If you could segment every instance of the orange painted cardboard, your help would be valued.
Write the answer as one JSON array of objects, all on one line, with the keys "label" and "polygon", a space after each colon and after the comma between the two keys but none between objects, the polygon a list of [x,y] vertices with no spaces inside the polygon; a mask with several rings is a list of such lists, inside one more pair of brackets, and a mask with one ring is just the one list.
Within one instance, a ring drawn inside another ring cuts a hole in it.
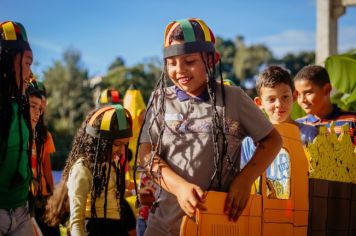
[{"label": "orange painted cardboard", "polygon": [[275,126],[283,138],[283,147],[289,155],[290,161],[290,174],[291,178],[289,199],[272,199],[267,197],[266,177],[264,172],[261,179],[261,194],[252,194],[245,209],[237,222],[231,222],[223,212],[225,200],[227,194],[222,192],[208,192],[205,204],[207,211],[201,211],[197,210],[195,219],[191,219],[185,216],[182,222],[180,235],[195,236],[213,236],[228,236],[236,235],[257,236],[261,235],[266,236],[272,235],[297,236],[302,236],[307,235],[308,217],[308,166],[304,151],[302,146],[298,127],[291,124],[283,124]]}]

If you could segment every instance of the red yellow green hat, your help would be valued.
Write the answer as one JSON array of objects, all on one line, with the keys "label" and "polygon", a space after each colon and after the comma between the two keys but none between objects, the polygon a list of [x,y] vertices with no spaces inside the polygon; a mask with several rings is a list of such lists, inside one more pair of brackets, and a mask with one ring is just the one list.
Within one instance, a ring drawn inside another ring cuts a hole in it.
[{"label": "red yellow green hat", "polygon": [[[112,140],[115,139],[119,139],[128,138],[132,136],[132,119],[130,114],[122,105],[118,104],[116,105],[112,105],[103,107],[98,110],[93,114],[88,123],[86,129],[86,133],[92,136],[92,137],[108,139]],[[113,130],[111,127],[112,120],[115,116],[118,123],[117,125],[118,129]],[[93,125],[98,118],[102,113],[103,115],[99,127],[94,127]]]},{"label": "red yellow green hat", "polygon": [[0,23],[0,50],[7,49],[31,50],[28,40],[25,28],[24,27],[21,23],[9,21],[5,21],[5,22]]},{"label": "red yellow green hat", "polygon": [[[165,30],[164,39],[164,58],[185,54],[193,53],[198,52],[208,52],[215,53],[215,49],[214,46],[215,42],[215,38],[212,32],[208,26],[207,26],[203,20],[196,18],[190,18],[174,21],[168,24]],[[170,45],[170,36],[178,26],[182,29],[183,34],[184,38],[184,42],[182,44]],[[197,39],[193,26],[193,24],[197,24],[200,29],[204,34],[203,40]]]},{"label": "red yellow green hat", "polygon": [[99,99],[99,103],[100,105],[117,104],[121,104],[120,94],[119,91],[118,91],[114,89],[105,89],[100,95]]}]

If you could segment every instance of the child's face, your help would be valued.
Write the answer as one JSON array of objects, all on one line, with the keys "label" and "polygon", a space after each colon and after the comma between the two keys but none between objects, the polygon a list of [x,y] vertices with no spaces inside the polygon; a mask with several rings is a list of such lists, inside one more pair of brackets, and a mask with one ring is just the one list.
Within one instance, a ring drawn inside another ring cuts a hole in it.
[{"label": "child's face", "polygon": [[316,115],[323,114],[322,110],[323,111],[328,103],[331,88],[330,84],[327,84],[322,87],[319,86],[315,84],[308,80],[301,79],[295,81],[295,86],[297,93],[297,100],[300,107],[308,114],[312,114]]},{"label": "child's face", "polygon": [[35,96],[30,96],[29,99],[30,109],[31,125],[33,130],[37,124],[39,120],[39,118],[42,113],[42,100],[39,98]]},{"label": "child's face", "polygon": [[33,59],[33,56],[32,51],[26,50],[23,55],[21,63],[22,69],[22,77],[21,79],[20,76],[20,63],[21,55],[19,54],[15,57],[15,61],[14,63],[16,75],[16,81],[18,88],[20,85],[21,80],[22,78],[23,83],[23,87],[22,94],[25,94],[25,92],[28,86],[30,80],[31,74],[31,67]]},{"label": "child's face", "polygon": [[266,87],[261,87],[260,92],[261,96],[255,98],[255,102],[260,108],[264,110],[273,124],[277,124],[291,120],[290,115],[292,110],[293,104],[295,97],[292,92],[291,88],[287,84],[281,83],[272,88]]},{"label": "child's face", "polygon": [[128,144],[129,140],[129,138],[126,138],[122,139],[116,139],[113,141],[112,148],[112,158],[114,159],[121,156],[122,152],[122,149],[123,151],[125,145]]},{"label": "child's face", "polygon": [[[200,95],[206,87],[207,81],[207,76],[204,62],[201,53],[190,53],[192,54],[187,54],[171,57],[166,59],[167,67],[167,71],[170,78],[174,84],[189,94],[189,95],[196,96]],[[173,41],[172,45],[177,44],[176,41]]]}]

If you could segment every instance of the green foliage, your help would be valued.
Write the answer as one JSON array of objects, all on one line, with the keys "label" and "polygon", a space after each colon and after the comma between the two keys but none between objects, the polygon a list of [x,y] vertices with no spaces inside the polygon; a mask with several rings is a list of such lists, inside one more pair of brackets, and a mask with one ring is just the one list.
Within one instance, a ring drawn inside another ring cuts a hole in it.
[{"label": "green foliage", "polygon": [[331,56],[327,59],[325,63],[325,67],[329,74],[332,85],[335,90],[335,92],[332,97],[332,101],[337,104],[342,108],[346,110],[356,111],[356,53],[350,53],[343,54]]},{"label": "green foliage", "polygon": [[222,74],[224,79],[228,79],[232,81],[236,84],[240,84],[239,83],[234,73],[234,60],[236,52],[236,48],[233,41],[229,40],[225,40],[220,37],[216,37],[216,48],[220,55],[221,61]]},{"label": "green foliage", "polygon": [[83,121],[89,110],[93,108],[93,100],[88,81],[88,74],[87,70],[81,68],[80,63],[80,53],[73,49],[67,49],[63,55],[63,62],[59,61],[54,62],[53,66],[47,69],[44,73],[44,82],[46,86],[48,95],[48,104],[46,110],[46,117],[48,121],[49,129],[53,135],[57,151],[55,155],[63,161],[69,151],[74,134]]},{"label": "green foliage", "polygon": [[112,87],[119,90],[120,94],[124,95],[126,91],[132,83],[141,91],[146,104],[153,90],[155,85],[159,78],[161,73],[161,66],[159,62],[154,58],[150,58],[145,64],[141,63],[131,67],[125,67],[124,65],[120,65],[113,67],[108,71],[107,75],[103,77],[103,81],[104,87]]},{"label": "green foliage", "polygon": [[[47,88],[48,94],[48,104],[46,112],[46,117],[56,145],[55,162],[54,169],[58,168],[58,165],[62,165],[70,149],[73,137],[78,127],[84,119],[89,110],[94,106],[93,92],[91,88],[87,69],[81,67],[81,56],[79,52],[73,49],[69,49],[64,52],[62,60],[55,61],[51,67],[44,71],[44,82]],[[287,54],[281,59],[275,59],[269,49],[263,45],[255,45],[245,46],[243,36],[237,36],[235,42],[218,37],[216,39],[216,47],[221,56],[223,78],[231,80],[237,84],[247,78],[251,78],[259,73],[258,71],[262,64],[282,64],[291,71],[291,75],[295,75],[303,66],[314,63],[315,56],[314,52],[302,52],[295,54]],[[118,57],[108,66],[108,70],[99,86],[103,89],[112,87],[120,91],[122,98],[131,84],[134,84],[141,91],[146,104],[155,85],[161,74],[162,68],[162,60],[158,58],[151,58],[147,59],[142,62],[132,66],[127,66],[122,57]],[[304,115],[299,107],[295,106],[293,113],[294,118]],[[337,102],[345,99],[345,91],[337,94],[333,97]],[[352,104],[347,106],[356,110],[356,105]],[[343,74],[342,78],[355,78],[355,76],[351,77]],[[248,93],[254,92],[251,89]],[[334,76],[333,71],[330,75]]]},{"label": "green foliage", "polygon": [[306,115],[306,114],[303,110],[298,104],[297,102],[294,102],[291,114],[292,119],[294,120],[298,118],[300,118]]},{"label": "green foliage", "polygon": [[123,58],[119,57],[117,57],[114,61],[109,67],[108,69],[109,71],[115,69],[113,68],[121,67],[125,66],[125,63]]},{"label": "green foliage", "polygon": [[297,73],[300,70],[305,66],[310,64],[314,64],[315,62],[315,53],[313,52],[300,52],[296,54],[289,53],[284,56],[281,60],[277,60],[278,63],[284,64],[286,68],[290,70],[291,75],[294,77]]},{"label": "green foliage", "polygon": [[254,75],[258,74],[259,67],[263,64],[267,64],[272,61],[273,57],[272,53],[266,46],[262,45],[254,45],[247,47],[243,41],[243,37],[239,36],[236,40],[236,45],[235,43],[237,49],[234,60],[234,68],[235,76],[242,81],[248,78],[252,78]]}]

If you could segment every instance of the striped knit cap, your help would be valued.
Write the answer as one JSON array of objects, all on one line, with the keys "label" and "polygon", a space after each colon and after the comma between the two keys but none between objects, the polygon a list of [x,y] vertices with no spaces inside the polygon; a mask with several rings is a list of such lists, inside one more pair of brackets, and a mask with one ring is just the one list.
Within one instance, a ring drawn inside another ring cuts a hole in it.
[{"label": "striped knit cap", "polygon": [[10,21],[6,21],[1,23],[0,24],[0,50],[9,49],[31,50],[28,40],[27,36],[26,31],[23,25],[20,23]]},{"label": "striped knit cap", "polygon": [[[167,25],[164,36],[164,58],[180,55],[192,53],[201,52],[215,53],[215,50],[214,46],[215,42],[215,38],[212,32],[208,26],[201,19],[195,18],[189,18],[171,22]],[[177,27],[180,27],[182,31],[184,36],[183,43],[174,45],[171,45],[170,38],[173,32],[175,31]],[[199,37],[196,36],[201,33],[203,36],[203,40]]]}]

